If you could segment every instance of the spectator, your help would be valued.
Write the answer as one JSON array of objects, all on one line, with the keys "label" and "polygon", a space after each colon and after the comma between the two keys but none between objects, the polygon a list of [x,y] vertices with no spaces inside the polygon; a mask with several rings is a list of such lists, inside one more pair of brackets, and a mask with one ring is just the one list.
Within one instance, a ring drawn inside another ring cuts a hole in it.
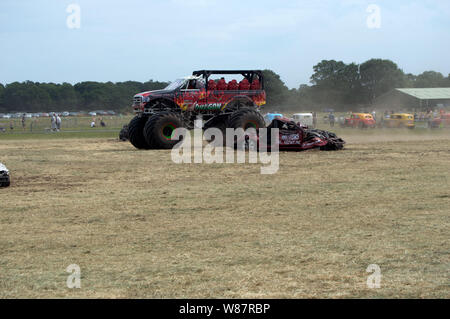
[{"label": "spectator", "polygon": [[104,127],[106,126],[105,121],[104,123],[102,116],[100,119],[100,124],[103,128]]},{"label": "spectator", "polygon": [[59,115],[57,113],[56,115],[56,130],[59,131],[60,131],[61,127],[61,119]]},{"label": "spectator", "polygon": [[329,122],[331,127],[334,127],[335,123],[335,116],[332,111],[331,113],[330,111],[329,118]]},{"label": "spectator", "polygon": [[56,118],[55,114],[52,114],[51,119],[51,129],[52,131],[56,131],[57,127],[56,122]]},{"label": "spectator", "polygon": [[25,125],[26,117],[25,119],[26,114],[24,113],[22,116],[22,127],[24,131],[25,129],[26,123]]},{"label": "spectator", "polygon": [[14,121],[10,120],[10,130],[12,131],[14,129],[13,122]]}]

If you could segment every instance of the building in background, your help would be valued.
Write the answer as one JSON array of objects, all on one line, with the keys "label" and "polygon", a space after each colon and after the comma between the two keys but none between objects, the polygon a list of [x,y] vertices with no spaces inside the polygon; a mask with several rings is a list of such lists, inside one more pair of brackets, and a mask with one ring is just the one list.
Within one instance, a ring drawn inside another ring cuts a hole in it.
[{"label": "building in background", "polygon": [[375,99],[374,104],[374,108],[379,109],[399,111],[401,110],[418,111],[424,111],[439,108],[450,108],[450,88],[398,88],[383,95]]}]

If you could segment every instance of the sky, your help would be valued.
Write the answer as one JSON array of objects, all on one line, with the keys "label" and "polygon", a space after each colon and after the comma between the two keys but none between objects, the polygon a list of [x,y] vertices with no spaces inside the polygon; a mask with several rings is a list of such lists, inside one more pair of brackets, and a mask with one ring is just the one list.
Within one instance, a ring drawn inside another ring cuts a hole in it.
[{"label": "sky", "polygon": [[[266,0],[169,0],[163,1],[145,0],[0,0],[0,83],[7,84],[15,81],[62,82],[76,83],[83,81],[145,81],[149,80],[170,81],[201,69],[271,69],[279,74],[289,88],[298,88],[300,84],[308,84],[314,65],[324,59],[330,59],[360,63],[372,58],[392,59],[407,73],[419,74],[428,70],[438,71],[446,76],[450,74],[450,0],[403,1],[361,0],[270,1]],[[69,10],[74,6],[81,11]]]}]

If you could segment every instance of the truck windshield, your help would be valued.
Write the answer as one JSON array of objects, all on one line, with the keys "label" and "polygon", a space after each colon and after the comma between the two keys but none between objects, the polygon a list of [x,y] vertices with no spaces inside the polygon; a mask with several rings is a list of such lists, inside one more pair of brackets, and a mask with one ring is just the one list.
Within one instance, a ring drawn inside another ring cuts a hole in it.
[{"label": "truck windshield", "polygon": [[165,89],[166,90],[174,90],[181,87],[185,85],[187,80],[183,79],[177,79],[169,84]]}]

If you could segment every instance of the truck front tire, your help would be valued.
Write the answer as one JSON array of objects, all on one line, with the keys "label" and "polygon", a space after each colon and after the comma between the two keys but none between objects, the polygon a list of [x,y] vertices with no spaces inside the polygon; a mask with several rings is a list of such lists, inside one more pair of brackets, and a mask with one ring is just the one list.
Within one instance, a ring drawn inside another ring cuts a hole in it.
[{"label": "truck front tire", "polygon": [[182,121],[175,113],[171,112],[161,112],[150,117],[145,125],[144,130],[144,134],[147,144],[156,149],[171,149],[180,141],[178,140],[172,139],[173,133],[175,129],[183,127]]},{"label": "truck front tire", "polygon": [[143,131],[144,131],[144,127],[147,121],[147,117],[139,117],[137,116],[131,120],[128,126],[128,137],[132,145],[136,147],[138,149],[150,149],[150,146],[145,139]]}]

